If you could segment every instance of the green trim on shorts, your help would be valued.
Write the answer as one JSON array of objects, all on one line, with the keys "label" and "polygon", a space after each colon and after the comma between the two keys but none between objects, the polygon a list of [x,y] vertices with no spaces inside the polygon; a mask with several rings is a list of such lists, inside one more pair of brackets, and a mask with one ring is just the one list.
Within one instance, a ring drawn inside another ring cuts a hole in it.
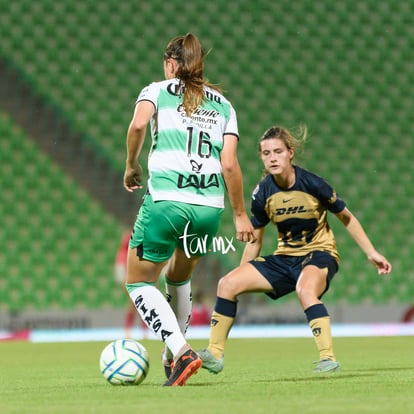
[{"label": "green trim on shorts", "polygon": [[191,282],[191,277],[187,280],[179,282],[176,282],[172,281],[165,276],[165,280],[166,284],[173,286],[181,286],[187,284]]},{"label": "green trim on shorts", "polygon": [[127,288],[128,293],[130,293],[134,290],[139,287],[146,286],[156,286],[156,283],[154,282],[138,282],[136,283],[130,283],[132,284],[127,283],[125,284],[126,290]]}]

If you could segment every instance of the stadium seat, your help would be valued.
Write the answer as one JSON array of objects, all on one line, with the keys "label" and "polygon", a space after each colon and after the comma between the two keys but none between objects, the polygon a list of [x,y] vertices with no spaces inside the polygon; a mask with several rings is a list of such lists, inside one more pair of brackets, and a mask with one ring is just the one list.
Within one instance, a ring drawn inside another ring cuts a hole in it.
[{"label": "stadium seat", "polygon": [[[122,0],[101,2],[9,1],[8,9],[0,18],[3,32],[2,53],[32,84],[34,89],[52,102],[99,153],[105,154],[119,171],[123,169],[126,129],[132,115],[134,101],[141,88],[151,81],[162,79],[162,51],[170,37],[193,30],[211,51],[206,60],[206,77],[221,85],[237,110],[240,134],[239,157],[243,169],[246,202],[261,173],[261,165],[256,153],[257,140],[266,128],[277,122],[289,128],[304,122],[309,128],[309,141],[299,162],[329,180],[361,219],[374,242],[394,263],[393,285],[405,287],[391,292],[391,284],[383,284],[343,228],[335,225],[343,260],[330,297],[335,300],[388,302],[393,301],[410,302],[414,294],[414,275],[411,270],[412,220],[411,166],[414,152],[411,135],[411,86],[414,81],[414,50],[407,35],[411,29],[412,4],[405,0],[391,4],[384,0],[348,3],[326,1],[301,3],[283,0],[277,2],[240,0],[237,11],[231,2],[189,2],[184,9],[179,1],[133,3]],[[96,286],[97,280],[112,276],[112,262],[121,227],[115,218],[110,217],[33,144],[5,115],[0,113],[0,134],[0,159],[2,202],[0,208],[5,249],[0,255],[0,261],[15,278],[6,284],[10,290],[9,306],[14,308],[25,293],[18,290],[19,280],[31,265],[34,269],[37,294],[32,298],[24,296],[30,306],[73,306],[99,307],[105,299]],[[234,231],[231,213],[227,207],[220,230],[221,234],[232,235]],[[238,265],[241,247],[236,254],[221,257],[225,269]],[[25,239],[40,238],[32,256],[28,247],[14,238],[16,234]],[[26,264],[9,260],[24,246],[29,254]],[[114,303],[122,304],[124,299],[109,281],[102,291],[109,287]],[[88,269],[84,285],[79,278],[71,293],[66,280],[81,277],[82,267]],[[64,285],[64,300],[59,304],[52,293]],[[57,273],[50,288],[47,282],[54,267]],[[30,171],[30,187],[22,175],[21,170]],[[266,237],[266,247],[275,243],[274,234]],[[52,263],[40,263],[37,258],[42,254]],[[11,90],[10,85],[0,84],[3,91]],[[168,23],[174,14],[174,26]]]}]

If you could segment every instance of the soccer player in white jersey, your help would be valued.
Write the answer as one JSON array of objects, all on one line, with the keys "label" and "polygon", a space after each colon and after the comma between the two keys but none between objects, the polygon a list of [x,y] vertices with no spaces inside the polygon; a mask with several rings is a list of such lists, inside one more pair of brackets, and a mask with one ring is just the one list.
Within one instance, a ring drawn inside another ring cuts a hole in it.
[{"label": "soccer player in white jersey", "polygon": [[[205,254],[217,231],[224,206],[224,196],[226,190],[232,208],[237,240],[246,242],[254,240],[254,230],[245,209],[241,170],[237,159],[238,129],[236,114],[231,104],[217,88],[204,79],[203,49],[197,37],[189,33],[171,40],[166,48],[163,61],[165,80],[149,84],[139,93],[132,120],[127,131],[127,155],[124,182],[125,189],[131,192],[142,187],[142,170],[139,159],[146,133],[147,123],[151,125],[152,146],[148,161],[149,178],[147,184],[148,188],[136,220],[129,245],[126,285],[129,295],[142,319],[147,325],[166,345],[163,360],[167,377],[166,386],[182,386],[201,366],[202,362],[197,353],[192,350],[184,337],[191,314],[191,275],[200,257]],[[168,301],[156,287],[159,274],[167,262],[166,287]],[[200,240],[206,248],[200,249]]]}]

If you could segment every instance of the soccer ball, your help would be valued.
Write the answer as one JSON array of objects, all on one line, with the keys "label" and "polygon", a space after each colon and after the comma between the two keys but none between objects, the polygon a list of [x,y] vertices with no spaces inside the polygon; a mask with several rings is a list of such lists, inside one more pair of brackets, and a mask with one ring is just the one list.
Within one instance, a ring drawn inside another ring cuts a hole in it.
[{"label": "soccer ball", "polygon": [[102,352],[100,358],[100,369],[102,374],[107,381],[114,385],[137,385],[143,382],[147,375],[149,370],[149,354],[145,347],[137,341],[130,339],[120,339],[112,342],[105,347]]}]

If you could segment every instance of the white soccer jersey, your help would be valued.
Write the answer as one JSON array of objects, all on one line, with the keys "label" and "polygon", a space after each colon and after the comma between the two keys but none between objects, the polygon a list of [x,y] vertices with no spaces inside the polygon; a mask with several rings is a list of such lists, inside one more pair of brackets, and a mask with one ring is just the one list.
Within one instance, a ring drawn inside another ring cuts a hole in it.
[{"label": "white soccer jersey", "polygon": [[182,96],[179,92],[179,79],[172,79],[153,83],[143,89],[138,96],[137,102],[147,100],[154,104],[156,111],[151,121],[152,146],[148,161],[149,178],[148,183],[148,188],[154,200],[167,200],[178,201],[194,204],[223,208],[225,187],[220,160],[220,154],[223,147],[223,134],[232,134],[238,137],[238,128],[236,114],[230,102],[221,93],[209,88],[205,88],[205,99],[202,104],[189,118],[186,114],[182,105]]}]

